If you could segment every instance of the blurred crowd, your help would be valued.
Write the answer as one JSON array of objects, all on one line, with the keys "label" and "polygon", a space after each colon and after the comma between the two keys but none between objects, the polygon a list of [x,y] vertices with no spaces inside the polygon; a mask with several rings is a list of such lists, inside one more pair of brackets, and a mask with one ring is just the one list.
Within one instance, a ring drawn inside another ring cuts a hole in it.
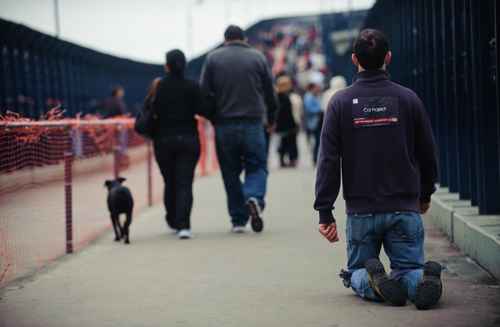
[{"label": "blurred crowd", "polygon": [[328,70],[318,27],[311,23],[298,24],[294,23],[275,24],[269,31],[263,31],[250,39],[250,43],[256,48],[265,54],[272,68],[272,72],[275,78],[280,107],[277,121],[276,132],[280,140],[278,148],[281,167],[295,167],[299,156],[297,138],[300,131],[304,131],[311,151],[313,163],[316,163],[319,147],[319,141],[323,118],[329,101],[336,91],[346,86],[346,79],[341,76],[333,76],[328,84],[324,79],[332,74]]},{"label": "blurred crowd", "polygon": [[285,72],[292,76],[300,89],[305,90],[312,76],[320,79],[328,73],[325,57],[323,53],[322,44],[318,28],[313,24],[299,24],[295,22],[292,24],[276,24],[268,31],[259,32],[256,38],[250,39],[250,43],[265,54],[272,68],[273,75],[277,76]]}]

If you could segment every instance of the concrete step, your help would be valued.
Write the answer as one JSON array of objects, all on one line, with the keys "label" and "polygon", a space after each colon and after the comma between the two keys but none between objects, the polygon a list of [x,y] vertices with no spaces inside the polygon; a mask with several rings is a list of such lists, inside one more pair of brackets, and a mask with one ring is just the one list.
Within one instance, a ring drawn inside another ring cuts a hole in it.
[{"label": "concrete step", "polygon": [[449,193],[446,188],[440,188],[432,198],[432,204],[429,215],[432,219],[433,223],[441,229],[449,238],[454,243],[467,255],[476,261],[493,275],[498,280],[500,280],[500,215],[480,215],[477,207],[472,207],[470,201],[464,200],[460,200],[457,194]]}]

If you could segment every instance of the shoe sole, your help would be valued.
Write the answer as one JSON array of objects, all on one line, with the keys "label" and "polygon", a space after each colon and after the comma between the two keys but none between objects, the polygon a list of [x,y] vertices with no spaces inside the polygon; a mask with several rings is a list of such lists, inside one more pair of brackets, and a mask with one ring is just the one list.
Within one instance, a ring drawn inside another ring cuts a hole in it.
[{"label": "shoe sole", "polygon": [[424,276],[422,281],[417,286],[416,293],[415,306],[420,310],[425,310],[429,309],[437,304],[440,299],[442,295],[443,287],[442,289],[441,272],[442,268],[441,265],[435,262],[427,262],[424,267]]},{"label": "shoe sole", "polygon": [[437,304],[437,303],[441,297],[442,293],[442,285],[440,280],[430,277],[423,280],[417,287],[416,291],[415,306],[420,310],[425,310],[429,309]]},{"label": "shoe sole", "polygon": [[264,223],[261,217],[260,216],[260,211],[257,207],[257,204],[253,201],[249,201],[247,205],[249,210],[251,221],[251,227],[254,232],[258,233],[262,232],[262,231],[264,227]]},{"label": "shoe sole", "polygon": [[406,303],[407,295],[404,289],[398,281],[388,277],[382,264],[379,260],[368,260],[365,266],[368,273],[368,277],[371,285],[378,294],[387,302],[395,306],[404,306]]}]

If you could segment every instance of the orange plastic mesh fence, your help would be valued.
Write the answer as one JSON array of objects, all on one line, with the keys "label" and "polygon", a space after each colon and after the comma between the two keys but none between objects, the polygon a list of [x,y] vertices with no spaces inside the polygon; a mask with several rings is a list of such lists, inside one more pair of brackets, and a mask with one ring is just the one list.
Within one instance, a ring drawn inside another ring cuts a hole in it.
[{"label": "orange plastic mesh fence", "polygon": [[[134,119],[125,117],[103,120],[93,119],[63,119],[39,121],[31,121],[17,117],[0,117],[0,287],[13,280],[35,271],[54,259],[68,252],[68,232],[70,235],[71,248],[77,251],[111,227],[106,202],[107,191],[104,187],[104,181],[118,175],[127,178],[124,184],[132,190],[135,204],[134,214],[149,204],[161,200],[163,191],[163,181],[152,155],[151,145],[133,130]],[[217,169],[212,125],[200,120],[199,127],[202,151],[197,175],[205,175]],[[133,227],[130,235],[133,240]]]}]

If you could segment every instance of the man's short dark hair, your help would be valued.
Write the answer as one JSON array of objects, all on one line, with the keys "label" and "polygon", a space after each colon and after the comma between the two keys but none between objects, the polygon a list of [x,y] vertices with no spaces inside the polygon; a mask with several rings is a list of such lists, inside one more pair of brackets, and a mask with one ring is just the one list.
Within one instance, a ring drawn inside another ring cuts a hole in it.
[{"label": "man's short dark hair", "polygon": [[238,26],[234,25],[231,25],[226,28],[224,35],[225,41],[243,41],[245,38],[245,34],[243,30],[243,29]]},{"label": "man's short dark hair", "polygon": [[379,69],[383,66],[386,54],[389,50],[389,43],[387,38],[381,31],[374,29],[365,29],[360,32],[354,43],[353,51],[362,67],[366,70],[374,70]]}]

